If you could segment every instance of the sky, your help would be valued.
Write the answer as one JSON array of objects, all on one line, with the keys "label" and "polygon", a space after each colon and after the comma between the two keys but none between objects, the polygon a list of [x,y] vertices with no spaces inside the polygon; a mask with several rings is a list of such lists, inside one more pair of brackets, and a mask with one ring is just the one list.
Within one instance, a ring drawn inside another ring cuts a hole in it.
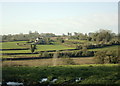
[{"label": "sky", "polygon": [[0,16],[2,16],[0,20],[0,27],[1,31],[0,34],[14,34],[25,33],[29,33],[29,31],[37,31],[40,33],[50,33],[61,34],[65,33],[66,34],[69,32],[75,32],[86,33],[98,31],[100,29],[105,29],[112,30],[112,32],[118,33],[118,3],[116,2],[3,2],[1,3],[0,4]]}]

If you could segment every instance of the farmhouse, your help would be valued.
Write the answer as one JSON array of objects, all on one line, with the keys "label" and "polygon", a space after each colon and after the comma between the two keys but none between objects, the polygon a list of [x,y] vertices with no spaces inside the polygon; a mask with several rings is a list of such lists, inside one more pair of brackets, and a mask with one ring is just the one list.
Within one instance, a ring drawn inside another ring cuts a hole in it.
[{"label": "farmhouse", "polygon": [[38,37],[37,39],[36,37],[35,43],[36,43],[41,39],[43,39],[43,37]]}]

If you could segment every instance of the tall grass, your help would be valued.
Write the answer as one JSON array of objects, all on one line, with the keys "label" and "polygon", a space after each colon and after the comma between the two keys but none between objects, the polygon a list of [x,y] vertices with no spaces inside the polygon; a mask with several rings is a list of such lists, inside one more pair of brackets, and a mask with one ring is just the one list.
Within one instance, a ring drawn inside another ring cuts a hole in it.
[{"label": "tall grass", "polygon": [[[22,82],[26,85],[24,86],[35,86],[40,85],[39,80],[46,77],[49,79],[48,83],[50,83],[49,81],[54,77],[58,79],[59,80],[55,83],[53,84],[59,84],[59,85],[63,84],[67,84],[63,86],[69,86],[71,84],[75,85],[86,84],[93,84],[91,85],[97,84],[106,86],[107,85],[114,86],[115,84],[120,85],[119,77],[118,75],[119,71],[119,67],[118,65],[110,64],[104,65],[100,65],[96,64],[98,65],[78,65],[72,66],[74,65],[68,66],[49,66],[27,67],[4,67],[3,70],[3,80],[6,82],[11,81],[15,81]],[[81,81],[80,81],[76,83],[74,80],[77,77],[81,77]]]}]

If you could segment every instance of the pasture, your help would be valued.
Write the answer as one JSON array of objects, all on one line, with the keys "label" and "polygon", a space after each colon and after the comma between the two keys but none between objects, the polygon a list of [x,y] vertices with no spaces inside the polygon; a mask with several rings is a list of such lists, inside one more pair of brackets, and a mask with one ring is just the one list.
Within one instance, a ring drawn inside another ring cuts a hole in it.
[{"label": "pasture", "polygon": [[[3,42],[2,45],[2,49],[23,49],[28,48],[31,46],[27,44],[26,43],[26,41],[19,41],[15,42]],[[69,47],[62,45],[37,45],[37,50],[36,48],[35,52],[41,51],[56,50],[72,49],[74,49],[74,47]],[[2,58],[12,58],[10,57],[14,58],[15,56],[15,58],[19,57],[23,57],[21,56],[25,57],[29,56],[30,57],[37,57],[35,56],[39,57],[39,54],[26,54],[22,55],[23,54],[19,55],[3,55]],[[7,53],[14,53],[12,54],[17,53],[31,53],[31,50],[29,49],[27,50],[10,50],[0,51],[0,53],[4,53],[2,54]],[[20,45],[20,46],[16,44],[19,43]],[[26,44],[27,45],[23,45],[25,44]]]},{"label": "pasture", "polygon": [[99,51],[112,50],[118,50],[120,46],[120,45],[112,45],[114,46],[109,46],[101,48],[91,49],[87,49],[90,51]]},{"label": "pasture", "polygon": [[17,45],[17,43],[24,44],[22,43],[26,43],[26,41],[15,41],[13,42],[4,42],[0,43],[2,45],[2,49],[12,49],[21,48],[25,48],[25,47]]},{"label": "pasture", "polygon": [[54,50],[58,50],[71,49],[75,49],[75,47],[69,47],[62,45],[37,45],[37,51],[41,51]]},{"label": "pasture", "polygon": [[[2,58],[15,58],[30,57],[38,57],[41,55],[39,54],[32,54],[31,51],[30,49],[26,50],[10,50],[0,51],[0,53],[4,53],[2,54],[7,53],[12,53],[12,54],[16,53],[14,54],[19,53],[23,53],[25,54],[11,55],[3,55]],[[58,44],[60,45],[57,44],[55,45],[37,45],[37,50],[36,48],[35,52],[45,51],[54,50],[61,50],[70,49],[74,49],[76,48],[71,46],[67,46],[64,44]],[[26,44],[26,41],[17,41],[15,42],[3,42],[2,45],[2,49],[25,49],[31,46],[29,45],[23,45]],[[120,45],[112,45],[114,46],[109,46],[101,48],[89,49],[86,50],[90,51],[97,51],[112,50],[117,50]],[[74,50],[70,51],[60,51],[63,52],[70,52],[81,51],[79,50]],[[18,43],[21,45],[23,46],[16,45]],[[31,53],[31,54],[27,54],[27,53]],[[72,41],[74,40],[69,40]],[[78,41],[77,39],[76,41]]]}]

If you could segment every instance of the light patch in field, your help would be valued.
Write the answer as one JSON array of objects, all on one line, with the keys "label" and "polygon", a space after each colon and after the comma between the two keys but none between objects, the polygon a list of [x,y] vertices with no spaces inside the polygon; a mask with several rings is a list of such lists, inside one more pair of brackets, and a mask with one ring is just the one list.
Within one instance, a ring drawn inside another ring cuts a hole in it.
[{"label": "light patch in field", "polygon": [[[53,59],[41,59],[37,60],[27,60],[13,61],[5,61],[3,62],[3,66],[53,66]],[[78,58],[71,58],[71,60],[73,60],[75,64],[79,65],[82,64],[95,64],[94,59],[93,57],[82,57]],[[56,65],[67,65],[67,63],[65,63],[65,60],[67,59],[63,58],[57,58],[56,63]]]}]

